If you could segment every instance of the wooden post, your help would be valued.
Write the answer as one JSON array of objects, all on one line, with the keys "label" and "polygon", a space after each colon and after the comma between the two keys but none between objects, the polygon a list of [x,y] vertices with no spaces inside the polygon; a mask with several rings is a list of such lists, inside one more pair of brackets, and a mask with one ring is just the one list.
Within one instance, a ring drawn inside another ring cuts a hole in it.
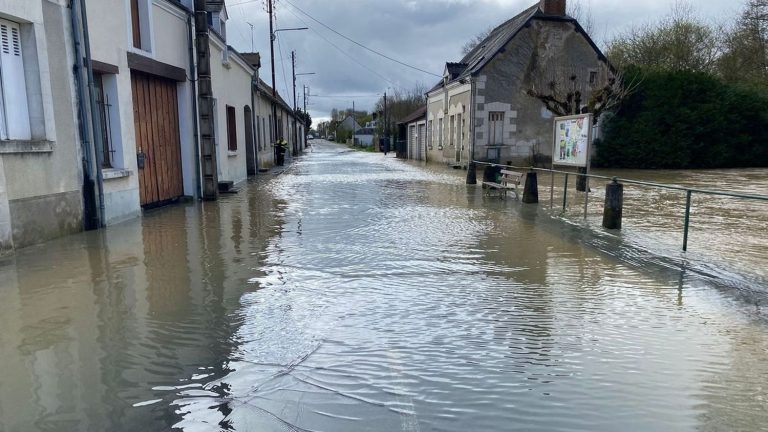
[{"label": "wooden post", "polygon": [[606,188],[605,202],[603,216],[603,227],[607,229],[621,229],[622,223],[623,201],[623,184],[618,183],[618,179],[614,178],[612,183],[609,183]]},{"label": "wooden post", "polygon": [[526,175],[524,190],[522,201],[524,203],[531,204],[535,204],[539,202],[538,195],[538,188],[537,173],[534,171],[529,171]]}]

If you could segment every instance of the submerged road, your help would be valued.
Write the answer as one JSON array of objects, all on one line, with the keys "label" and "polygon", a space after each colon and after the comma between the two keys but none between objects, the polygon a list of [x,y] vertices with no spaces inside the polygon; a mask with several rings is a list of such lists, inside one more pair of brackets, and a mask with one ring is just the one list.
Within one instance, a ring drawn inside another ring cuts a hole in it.
[{"label": "submerged road", "polygon": [[762,430],[768,423],[768,323],[760,307],[715,284],[625,252],[612,255],[584,238],[577,228],[541,217],[514,202],[484,199],[479,188],[465,186],[462,172],[418,166],[378,154],[358,152],[317,140],[314,151],[298,159],[279,176],[265,175],[250,182],[240,193],[213,203],[183,205],[148,213],[142,220],[24,250],[0,265],[0,431],[70,430],[299,431],[469,431]]}]

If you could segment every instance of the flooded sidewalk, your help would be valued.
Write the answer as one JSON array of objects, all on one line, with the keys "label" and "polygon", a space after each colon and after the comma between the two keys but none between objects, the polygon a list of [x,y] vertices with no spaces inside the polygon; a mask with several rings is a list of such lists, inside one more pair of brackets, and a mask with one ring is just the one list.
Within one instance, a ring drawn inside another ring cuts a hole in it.
[{"label": "flooded sidewalk", "polygon": [[553,224],[509,201],[484,199],[481,189],[464,185],[463,173],[416,165],[319,141],[312,152],[296,160],[283,174],[257,177],[239,192],[214,203],[194,203],[149,212],[140,220],[27,248],[0,264],[0,431],[182,430],[187,431],[466,431],[761,430],[768,419],[768,323],[759,309],[698,278],[653,264],[629,263],[581,242],[578,228]]}]

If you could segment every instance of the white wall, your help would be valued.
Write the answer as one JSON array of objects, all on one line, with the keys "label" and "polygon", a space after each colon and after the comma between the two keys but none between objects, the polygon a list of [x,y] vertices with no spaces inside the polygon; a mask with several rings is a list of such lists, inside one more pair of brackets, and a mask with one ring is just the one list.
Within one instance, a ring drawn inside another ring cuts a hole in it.
[{"label": "white wall", "polygon": [[[211,32],[210,38],[211,70],[213,94],[216,101],[216,121],[217,155],[219,167],[219,181],[231,181],[237,184],[247,179],[247,168],[244,113],[244,108],[251,105],[251,93],[252,77],[255,72],[238,57],[234,54],[228,54],[225,59],[226,47],[221,39]],[[237,127],[237,151],[228,151],[226,106],[231,106],[235,108],[235,116]]]}]

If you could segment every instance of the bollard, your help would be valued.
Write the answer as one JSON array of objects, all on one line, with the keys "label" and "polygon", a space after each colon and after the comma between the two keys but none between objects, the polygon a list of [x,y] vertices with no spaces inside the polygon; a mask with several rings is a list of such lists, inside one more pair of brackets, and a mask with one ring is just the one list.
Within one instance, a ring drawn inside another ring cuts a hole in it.
[{"label": "bollard", "polygon": [[523,203],[534,204],[539,202],[538,194],[538,190],[537,173],[534,171],[529,171],[526,175],[524,190],[522,201]]},{"label": "bollard", "polygon": [[470,162],[468,168],[467,173],[466,184],[471,185],[477,184],[476,175],[476,165],[474,162]]},{"label": "bollard", "polygon": [[621,229],[622,222],[623,200],[623,184],[618,183],[618,179],[614,178],[612,183],[609,183],[606,187],[606,191],[603,218],[603,227],[607,229]]},{"label": "bollard", "polygon": [[[578,175],[577,178],[576,186],[576,190],[579,192],[585,192],[587,188],[587,177],[584,175]],[[579,168],[578,169],[578,173],[581,174],[587,174],[587,170],[585,167],[581,167]]]}]

